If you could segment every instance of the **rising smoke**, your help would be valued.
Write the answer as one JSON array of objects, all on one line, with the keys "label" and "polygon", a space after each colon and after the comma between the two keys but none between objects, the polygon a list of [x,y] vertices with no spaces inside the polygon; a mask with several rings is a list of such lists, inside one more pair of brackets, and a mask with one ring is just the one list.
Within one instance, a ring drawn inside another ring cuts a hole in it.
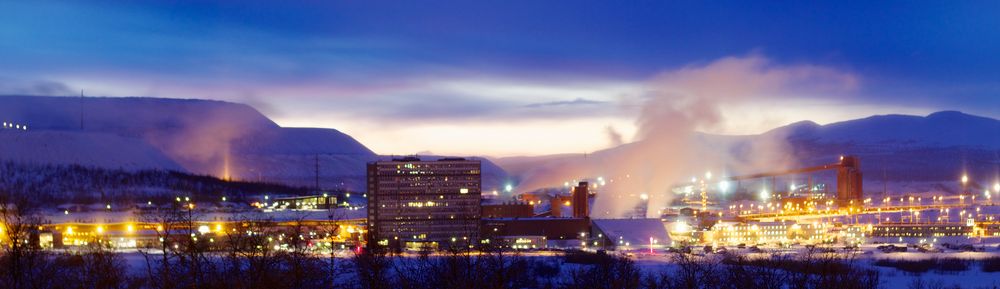
[{"label": "rising smoke", "polygon": [[621,133],[614,128],[614,127],[609,125],[605,129],[605,131],[608,137],[610,144],[611,147],[615,147],[624,144],[624,138]]},{"label": "rising smoke", "polygon": [[644,94],[626,102],[640,103],[636,122],[638,130],[633,142],[583,157],[567,158],[537,169],[524,176],[521,189],[552,187],[574,179],[603,177],[612,181],[602,188],[592,211],[593,217],[620,217],[626,215],[641,201],[637,196],[645,193],[650,197],[646,216],[654,216],[674,198],[669,190],[677,184],[689,182],[692,176],[701,176],[708,170],[716,170],[716,175],[776,170],[793,163],[788,157],[790,151],[783,136],[775,134],[753,138],[751,143],[742,147],[743,153],[735,154],[734,143],[727,142],[726,138],[701,133],[717,129],[726,121],[722,106],[738,106],[754,102],[777,103],[790,97],[814,97],[826,93],[853,90],[857,85],[857,79],[853,75],[828,68],[811,65],[778,65],[758,54],[742,57],[727,57],[702,65],[690,66],[660,74],[648,81]]}]

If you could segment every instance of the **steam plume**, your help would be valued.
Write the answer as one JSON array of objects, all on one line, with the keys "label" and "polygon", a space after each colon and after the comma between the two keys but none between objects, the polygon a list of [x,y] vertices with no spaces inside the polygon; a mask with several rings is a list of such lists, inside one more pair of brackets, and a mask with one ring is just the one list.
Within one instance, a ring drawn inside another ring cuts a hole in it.
[{"label": "steam plume", "polygon": [[752,102],[765,102],[776,103],[791,96],[814,97],[821,93],[838,92],[854,89],[859,81],[851,74],[815,65],[777,65],[757,54],[743,57],[726,57],[701,66],[690,66],[660,74],[646,84],[646,93],[637,100],[641,104],[636,121],[638,129],[634,142],[592,154],[588,157],[567,159],[552,166],[537,169],[524,177],[522,189],[551,187],[569,180],[601,176],[614,180],[601,189],[592,213],[593,217],[621,217],[633,209],[640,201],[637,195],[646,194],[650,197],[647,216],[653,216],[674,198],[670,190],[674,185],[688,181],[693,176],[701,176],[706,170],[723,169],[735,172],[769,171],[794,162],[787,157],[790,151],[783,136],[772,136],[771,140],[758,137],[744,149],[749,150],[740,156],[733,153],[733,144],[720,137],[699,132],[718,128],[726,118],[721,109],[725,105],[743,105]]}]

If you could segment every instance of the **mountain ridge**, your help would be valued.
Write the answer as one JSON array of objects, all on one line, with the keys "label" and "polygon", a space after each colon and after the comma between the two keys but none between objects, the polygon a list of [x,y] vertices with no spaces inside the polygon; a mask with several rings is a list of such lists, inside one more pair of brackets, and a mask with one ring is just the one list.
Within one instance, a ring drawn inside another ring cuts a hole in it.
[{"label": "mountain ridge", "polygon": [[[215,176],[226,179],[278,182],[296,186],[315,187],[316,174],[320,174],[320,188],[364,190],[365,163],[382,158],[349,135],[335,129],[282,127],[247,104],[215,100],[142,97],[76,97],[8,95],[0,97],[0,120],[29,126],[27,131],[10,131],[0,134],[0,140],[9,139],[20,140],[0,144],[0,159],[47,164],[81,164],[104,168],[140,170],[149,169],[172,170]],[[490,173],[484,179],[496,188],[504,178],[503,170],[484,160],[484,173]],[[42,150],[39,143],[51,148]]]}]

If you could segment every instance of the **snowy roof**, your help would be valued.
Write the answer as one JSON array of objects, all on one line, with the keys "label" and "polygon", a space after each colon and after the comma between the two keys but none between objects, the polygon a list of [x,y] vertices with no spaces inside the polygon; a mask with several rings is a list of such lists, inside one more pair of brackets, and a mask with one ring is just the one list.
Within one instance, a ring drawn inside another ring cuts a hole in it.
[{"label": "snowy roof", "polygon": [[665,224],[658,219],[594,219],[593,223],[595,227],[605,234],[608,239],[614,242],[622,241],[636,245],[648,245],[651,237],[659,244],[668,244],[670,240]]}]

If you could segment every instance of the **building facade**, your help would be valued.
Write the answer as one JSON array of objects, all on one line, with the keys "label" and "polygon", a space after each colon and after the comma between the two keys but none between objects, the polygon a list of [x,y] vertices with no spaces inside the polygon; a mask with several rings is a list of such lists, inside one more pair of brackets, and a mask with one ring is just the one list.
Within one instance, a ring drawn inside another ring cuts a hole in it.
[{"label": "building facade", "polygon": [[784,244],[796,243],[811,244],[825,242],[826,225],[818,224],[786,222],[765,222],[739,223],[721,222],[713,226],[705,236],[705,241],[723,245],[732,245],[743,244],[747,245]]},{"label": "building facade", "polygon": [[528,218],[534,216],[534,208],[532,205],[525,203],[518,202],[516,203],[509,203],[485,205],[482,206],[482,218]]},{"label": "building facade", "polygon": [[971,236],[974,227],[964,223],[890,223],[886,222],[873,226],[872,236],[875,237],[930,238],[949,237],[958,237]]},{"label": "building facade", "polygon": [[477,160],[468,160],[460,158],[445,158],[433,161],[426,161],[411,157],[369,163],[367,167],[368,201],[368,245],[387,246],[393,248],[449,248],[459,246],[474,246],[479,240],[481,209],[481,162]]}]

